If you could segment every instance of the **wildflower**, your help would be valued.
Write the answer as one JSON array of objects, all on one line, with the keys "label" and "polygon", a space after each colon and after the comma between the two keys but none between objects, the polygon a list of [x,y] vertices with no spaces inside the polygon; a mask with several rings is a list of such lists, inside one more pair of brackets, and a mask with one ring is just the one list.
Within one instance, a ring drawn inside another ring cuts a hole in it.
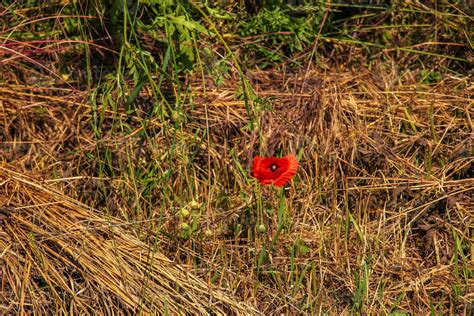
[{"label": "wildflower", "polygon": [[282,158],[278,158],[274,157],[268,158],[258,156],[254,158],[253,167],[253,176],[258,179],[261,184],[272,184],[276,186],[282,186],[292,179],[292,177],[296,174],[298,167],[298,162],[295,156],[292,154]]}]

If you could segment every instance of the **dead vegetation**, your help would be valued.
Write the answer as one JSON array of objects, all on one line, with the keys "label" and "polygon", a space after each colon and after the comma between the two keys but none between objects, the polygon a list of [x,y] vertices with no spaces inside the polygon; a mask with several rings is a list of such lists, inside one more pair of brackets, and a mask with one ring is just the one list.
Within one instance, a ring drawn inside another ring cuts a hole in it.
[{"label": "dead vegetation", "polygon": [[[415,2],[396,2],[396,7],[367,7],[365,14],[360,7],[328,6],[298,12],[331,26],[314,37],[312,25],[294,21],[281,10],[259,11],[266,22],[251,18],[241,23],[250,34],[238,34],[236,25],[217,16],[186,21],[198,7],[141,7],[158,10],[158,21],[146,9],[135,39],[128,38],[112,19],[127,16],[129,30],[139,24],[131,12],[114,7],[102,12],[99,4],[78,1],[85,7],[76,7],[61,3],[25,8],[19,2],[7,7],[0,5],[0,127],[0,314],[147,315],[163,314],[238,315],[304,314],[473,315],[474,149],[473,90],[467,29],[473,18],[453,4],[426,5]],[[260,186],[250,174],[253,157],[290,154],[296,154],[301,165],[296,176],[284,190]],[[165,51],[196,58],[191,74],[179,58],[166,56]],[[204,25],[216,32],[230,32],[226,38],[197,32]],[[163,11],[171,18],[156,33],[149,26],[159,25]],[[231,1],[225,9],[230,17],[237,8]],[[286,20],[281,31],[276,13]],[[244,69],[238,58],[256,69]],[[180,33],[166,34],[180,24]]]},{"label": "dead vegetation", "polygon": [[[89,122],[92,112],[81,92],[69,98],[25,87],[3,86],[0,97],[2,133],[1,200],[1,308],[7,313],[57,310],[66,313],[108,313],[112,311],[154,313],[251,313],[347,312],[388,313],[398,311],[418,314],[433,309],[445,314],[469,314],[472,300],[472,217],[473,207],[472,102],[468,96],[473,87],[467,79],[452,77],[433,85],[418,84],[411,73],[395,80],[388,72],[320,72],[312,69],[309,73],[288,74],[271,72],[254,72],[248,77],[258,96],[250,112],[234,96],[239,87],[231,80],[220,88],[193,82],[193,103],[186,106],[180,122],[142,122],[140,117],[129,118],[130,133],[103,134],[101,139],[95,138]],[[271,155],[279,151],[300,153],[301,170],[285,194],[286,225],[276,242],[272,242],[279,225],[277,192],[264,187],[260,198],[267,213],[260,214],[254,182],[250,181],[249,168],[253,156],[262,152]],[[178,210],[194,198],[203,206],[190,219],[193,233],[183,237]],[[98,150],[111,151],[114,176],[98,175],[99,162],[86,158]],[[156,184],[144,195],[145,186],[123,171],[132,165],[144,175],[153,168]],[[255,225],[262,222],[268,227],[267,234],[258,234]],[[251,115],[259,123],[252,129],[248,128]],[[169,150],[169,137],[175,136],[174,151]],[[172,162],[173,173],[167,178],[159,176],[166,173]],[[106,121],[116,114],[106,114]],[[208,136],[199,132],[209,129]]]},{"label": "dead vegetation", "polygon": [[129,313],[154,314],[160,313],[181,314],[185,311],[194,314],[258,314],[256,310],[244,303],[238,303],[229,294],[200,280],[182,266],[176,264],[156,249],[163,241],[158,239],[144,243],[129,229],[131,224],[111,217],[100,216],[97,211],[49,187],[46,180],[41,181],[8,169],[8,165],[1,167],[2,198],[0,246],[2,250],[2,268],[0,274],[2,281],[2,313],[34,313],[48,314],[52,311],[64,314],[90,314]]}]

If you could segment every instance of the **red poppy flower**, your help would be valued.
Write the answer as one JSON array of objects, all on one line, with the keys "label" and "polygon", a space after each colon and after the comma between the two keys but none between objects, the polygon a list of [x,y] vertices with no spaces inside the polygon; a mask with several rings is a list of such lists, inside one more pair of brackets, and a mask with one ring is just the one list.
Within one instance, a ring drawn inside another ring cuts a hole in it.
[{"label": "red poppy flower", "polygon": [[272,184],[276,186],[282,186],[288,182],[296,174],[298,167],[298,162],[295,156],[292,154],[282,158],[278,158],[274,157],[268,158],[258,156],[254,158],[253,165],[253,176],[258,179],[261,184]]}]

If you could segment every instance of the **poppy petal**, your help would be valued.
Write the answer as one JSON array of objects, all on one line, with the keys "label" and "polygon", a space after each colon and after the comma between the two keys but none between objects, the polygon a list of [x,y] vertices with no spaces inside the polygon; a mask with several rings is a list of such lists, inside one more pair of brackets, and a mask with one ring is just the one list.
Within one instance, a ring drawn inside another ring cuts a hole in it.
[{"label": "poppy petal", "polygon": [[297,173],[298,165],[298,161],[297,161],[295,156],[294,155],[290,155],[285,157],[288,161],[288,166],[285,172],[278,177],[273,183],[276,186],[282,186],[292,179],[295,174]]},{"label": "poppy petal", "polygon": [[253,166],[252,170],[253,172],[253,176],[257,178],[261,184],[273,184],[276,186],[282,186],[288,182],[296,174],[298,167],[298,161],[294,155],[289,155],[282,158],[278,158],[274,157],[268,158],[258,156],[254,158]]}]

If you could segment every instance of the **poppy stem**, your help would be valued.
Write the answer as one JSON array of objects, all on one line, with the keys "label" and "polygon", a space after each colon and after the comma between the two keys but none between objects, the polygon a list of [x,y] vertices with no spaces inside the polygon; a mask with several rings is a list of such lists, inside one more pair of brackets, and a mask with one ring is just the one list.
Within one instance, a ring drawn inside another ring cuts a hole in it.
[{"label": "poppy stem", "polygon": [[277,230],[274,237],[273,236],[272,245],[272,249],[275,244],[280,234],[288,219],[288,215],[286,212],[286,203],[284,191],[284,187],[282,187],[280,193],[280,202],[278,212],[278,225]]},{"label": "poppy stem", "polygon": [[256,191],[257,197],[256,195],[257,205],[257,222],[259,223],[263,223],[264,214],[263,213],[263,205],[262,190],[262,186],[260,185],[259,184]]}]

